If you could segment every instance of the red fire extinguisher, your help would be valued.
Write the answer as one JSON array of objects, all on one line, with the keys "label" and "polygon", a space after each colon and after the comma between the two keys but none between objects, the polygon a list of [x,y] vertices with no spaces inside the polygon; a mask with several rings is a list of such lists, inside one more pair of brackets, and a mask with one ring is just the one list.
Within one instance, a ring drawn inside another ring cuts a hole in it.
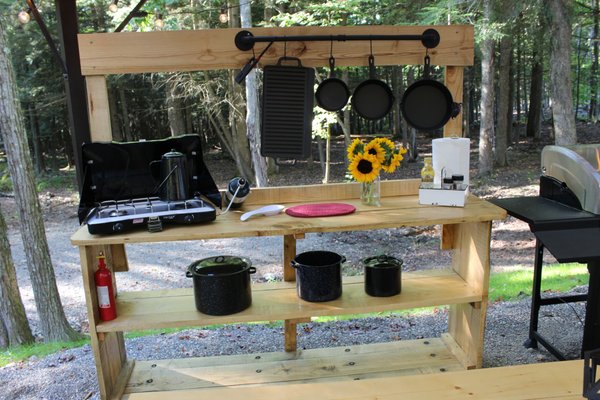
[{"label": "red fire extinguisher", "polygon": [[99,307],[100,319],[104,321],[109,321],[115,319],[117,316],[114,292],[112,282],[112,275],[110,270],[106,266],[104,254],[101,252],[98,257],[98,268],[95,274],[95,282],[97,290]]}]

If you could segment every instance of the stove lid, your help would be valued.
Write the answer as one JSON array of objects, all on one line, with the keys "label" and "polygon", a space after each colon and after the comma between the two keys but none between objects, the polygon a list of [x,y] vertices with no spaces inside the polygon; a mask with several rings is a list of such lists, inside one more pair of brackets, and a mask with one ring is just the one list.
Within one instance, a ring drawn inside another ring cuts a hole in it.
[{"label": "stove lid", "polygon": [[84,178],[78,213],[80,223],[84,221],[89,212],[101,202],[109,200],[123,200],[156,196],[154,191],[159,183],[159,177],[150,165],[153,161],[161,160],[162,155],[173,150],[183,153],[186,157],[186,164],[190,196],[203,195],[217,205],[221,205],[221,195],[203,160],[200,135],[184,135],[165,139],[133,142],[100,142],[84,143],[82,147],[82,157],[84,168]]}]

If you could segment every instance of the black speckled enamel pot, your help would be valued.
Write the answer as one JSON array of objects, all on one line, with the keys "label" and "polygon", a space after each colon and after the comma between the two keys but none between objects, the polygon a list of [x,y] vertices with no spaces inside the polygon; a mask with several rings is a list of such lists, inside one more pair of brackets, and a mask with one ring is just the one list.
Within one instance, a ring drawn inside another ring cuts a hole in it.
[{"label": "black speckled enamel pot", "polygon": [[321,302],[334,300],[341,296],[342,292],[342,283],[341,264],[346,261],[345,257],[333,252],[325,251],[310,251],[299,254],[292,260],[291,264],[296,270],[296,283],[298,296],[304,300],[312,302]]},{"label": "black speckled enamel pot", "polygon": [[401,269],[403,261],[394,257],[385,255],[370,257],[363,260],[365,272],[365,291],[368,295],[376,297],[385,297],[397,295],[401,292]]},{"label": "black speckled enamel pot", "polygon": [[242,311],[250,306],[252,301],[250,275],[256,272],[249,259],[233,256],[217,256],[196,261],[187,268],[186,276],[193,279],[196,310],[209,315],[227,315]]}]

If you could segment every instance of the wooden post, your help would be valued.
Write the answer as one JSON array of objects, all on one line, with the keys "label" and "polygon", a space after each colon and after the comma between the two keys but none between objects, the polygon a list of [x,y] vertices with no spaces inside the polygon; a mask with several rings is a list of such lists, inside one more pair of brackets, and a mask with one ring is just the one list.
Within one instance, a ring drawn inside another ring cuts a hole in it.
[{"label": "wooden post", "polygon": [[491,221],[456,224],[455,229],[453,263],[452,268],[469,285],[482,293],[482,303],[474,303],[458,304],[450,306],[448,334],[443,336],[458,359],[466,369],[481,368],[483,364],[483,345],[489,284],[490,260],[489,246],[491,234]]},{"label": "wooden post", "polygon": [[96,327],[101,321],[99,317],[98,304],[94,274],[96,267],[96,257],[100,251],[105,253],[109,250],[108,246],[80,246],[80,255],[85,296],[88,310],[89,328],[92,349],[96,365],[100,394],[102,399],[113,398],[117,392],[122,392],[133,367],[133,363],[127,361],[123,332],[114,332],[98,333]]},{"label": "wooden post", "polygon": [[[463,93],[463,86],[464,68],[456,66],[447,66],[445,73],[445,83],[451,94],[455,103],[462,103]],[[463,115],[461,106],[461,112],[454,118],[450,119],[444,127],[444,137],[462,137],[462,123]]]},{"label": "wooden post", "polygon": [[110,120],[110,112],[106,82],[105,76],[96,76],[86,76],[87,99],[89,119],[90,121],[90,133],[92,141],[99,141],[110,142],[112,139],[112,132]]}]

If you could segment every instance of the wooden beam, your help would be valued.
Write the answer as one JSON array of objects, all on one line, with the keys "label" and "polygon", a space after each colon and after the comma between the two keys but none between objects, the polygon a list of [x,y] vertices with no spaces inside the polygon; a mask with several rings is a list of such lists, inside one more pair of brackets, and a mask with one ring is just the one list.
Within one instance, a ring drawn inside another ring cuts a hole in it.
[{"label": "wooden beam", "polygon": [[[234,37],[241,29],[201,30],[105,33],[83,34],[78,35],[82,75],[100,75],[128,73],[210,70],[217,69],[240,69],[252,56],[252,51],[241,51],[235,46]],[[474,45],[472,25],[448,25],[444,26],[366,26],[257,28],[248,29],[256,36],[339,35],[363,34],[388,35],[422,34],[427,28],[435,28],[440,34],[441,39],[438,46],[430,50],[431,64],[438,65],[466,66],[473,64]],[[372,41],[376,65],[421,65],[426,50],[420,41]],[[287,55],[300,58],[304,67],[327,66],[330,52],[330,42],[317,41],[287,42]],[[367,66],[371,43],[367,41],[334,42],[334,54],[337,66]],[[284,53],[284,43],[278,41],[266,52],[261,61],[261,65],[275,64]],[[266,43],[257,43],[254,48],[257,53],[266,47]]]}]

